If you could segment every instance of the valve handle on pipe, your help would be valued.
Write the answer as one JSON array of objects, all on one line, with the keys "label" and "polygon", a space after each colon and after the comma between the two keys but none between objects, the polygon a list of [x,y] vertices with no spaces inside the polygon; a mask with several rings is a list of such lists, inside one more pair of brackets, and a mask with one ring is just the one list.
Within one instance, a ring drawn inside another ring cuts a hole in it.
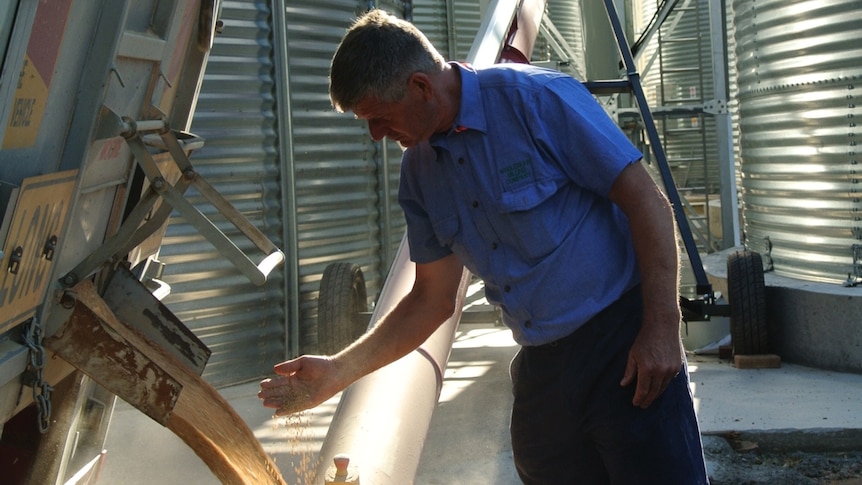
[{"label": "valve handle on pipe", "polygon": [[352,484],[359,485],[359,475],[357,467],[349,465],[349,456],[345,454],[338,454],[333,457],[334,466],[328,468],[325,475],[325,485]]}]

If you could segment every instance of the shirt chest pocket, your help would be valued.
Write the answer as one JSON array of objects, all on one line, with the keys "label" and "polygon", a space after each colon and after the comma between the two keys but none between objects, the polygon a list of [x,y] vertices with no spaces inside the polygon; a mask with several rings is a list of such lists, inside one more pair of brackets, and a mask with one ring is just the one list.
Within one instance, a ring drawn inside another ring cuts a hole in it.
[{"label": "shirt chest pocket", "polygon": [[498,232],[503,242],[518,250],[525,257],[532,260],[543,258],[555,250],[562,242],[568,232],[569,221],[564,220],[565,190],[552,181],[537,181],[510,191],[503,191],[497,201],[496,208],[500,217]]}]

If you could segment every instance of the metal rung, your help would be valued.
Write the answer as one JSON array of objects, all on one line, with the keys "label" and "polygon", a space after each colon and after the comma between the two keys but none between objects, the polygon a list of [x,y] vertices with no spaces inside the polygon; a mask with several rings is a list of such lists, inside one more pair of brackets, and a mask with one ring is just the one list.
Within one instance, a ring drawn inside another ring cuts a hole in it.
[{"label": "metal rung", "polygon": [[[664,98],[663,101],[665,103],[677,103],[692,106],[685,109],[697,110],[700,112],[704,112],[703,105],[704,100],[700,98]],[[695,106],[691,104],[696,101],[699,104]],[[677,107],[670,107],[671,110]],[[680,106],[679,108],[685,108]]]},{"label": "metal rung", "polygon": [[695,43],[700,40],[696,37],[672,37],[670,38],[666,37],[662,37],[661,43]]},{"label": "metal rung", "polygon": [[627,93],[632,91],[632,84],[627,80],[606,80],[602,81],[585,81],[583,84],[593,95],[607,95],[621,93]]},{"label": "metal rung", "polygon": [[698,127],[694,127],[692,128],[678,128],[668,129],[664,131],[665,135],[688,135],[693,133],[698,134],[704,131]]},{"label": "metal rung", "polygon": [[686,73],[699,72],[702,70],[697,67],[692,67],[690,68],[666,68],[662,69],[662,74],[671,74]]},{"label": "metal rung", "polygon": [[163,119],[153,120],[143,120],[137,121],[127,117],[123,117],[120,125],[122,130],[122,136],[127,137],[146,132],[162,132],[168,129],[167,121]]}]

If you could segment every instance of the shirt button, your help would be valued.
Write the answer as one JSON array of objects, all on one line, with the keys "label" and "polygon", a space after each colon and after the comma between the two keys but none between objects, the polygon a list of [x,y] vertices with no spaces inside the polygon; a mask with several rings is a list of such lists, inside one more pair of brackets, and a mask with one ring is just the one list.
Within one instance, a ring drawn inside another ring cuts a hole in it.
[{"label": "shirt button", "polygon": [[511,291],[511,287],[509,285],[505,285],[507,286],[504,286],[504,292],[509,293]]},{"label": "shirt button", "polygon": [[527,320],[524,324],[525,328],[531,328],[532,326],[532,322],[529,320]]},{"label": "shirt button", "polygon": [[494,243],[491,243],[491,247],[494,251],[495,250],[498,248],[498,244],[496,242],[492,242]]},{"label": "shirt button", "polygon": [[459,157],[458,161],[458,165],[459,164],[463,165],[464,163],[464,159],[463,157]]},{"label": "shirt button", "polygon": [[472,207],[475,208],[477,208],[479,206],[479,202],[475,200],[472,203]]}]

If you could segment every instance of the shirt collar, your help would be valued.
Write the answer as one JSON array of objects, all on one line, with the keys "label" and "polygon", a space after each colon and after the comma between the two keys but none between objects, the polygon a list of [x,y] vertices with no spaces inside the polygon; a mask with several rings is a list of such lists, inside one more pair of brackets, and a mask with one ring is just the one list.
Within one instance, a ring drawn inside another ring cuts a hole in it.
[{"label": "shirt collar", "polygon": [[448,133],[439,135],[440,136],[446,136],[472,129],[486,132],[487,127],[479,85],[478,76],[476,70],[470,65],[453,61],[448,64],[459,70],[461,82],[461,94],[459,111],[454,120],[453,125]]}]

